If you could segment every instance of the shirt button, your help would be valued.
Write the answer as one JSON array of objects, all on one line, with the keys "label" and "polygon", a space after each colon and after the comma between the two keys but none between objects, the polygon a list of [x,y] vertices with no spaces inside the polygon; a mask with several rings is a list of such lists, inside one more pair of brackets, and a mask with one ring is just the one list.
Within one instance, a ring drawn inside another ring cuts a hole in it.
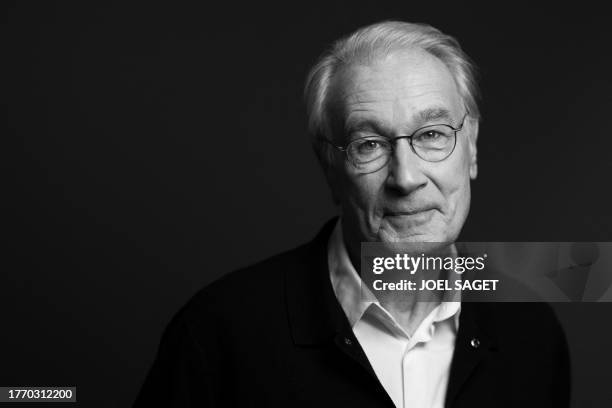
[{"label": "shirt button", "polygon": [[351,338],[350,340],[348,337],[346,337],[344,338],[344,342],[347,346],[351,346],[352,344]]},{"label": "shirt button", "polygon": [[472,338],[470,342],[471,347],[475,349],[479,348],[480,344],[480,343],[479,339],[475,338]]}]

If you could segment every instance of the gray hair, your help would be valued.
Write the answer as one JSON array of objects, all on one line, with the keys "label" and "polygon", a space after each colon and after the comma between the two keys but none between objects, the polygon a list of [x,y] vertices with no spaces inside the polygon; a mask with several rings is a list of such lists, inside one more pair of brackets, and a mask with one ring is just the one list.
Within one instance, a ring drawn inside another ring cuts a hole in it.
[{"label": "gray hair", "polygon": [[335,74],[343,67],[361,63],[366,64],[373,62],[377,58],[387,56],[393,52],[409,48],[419,48],[438,58],[447,66],[454,78],[460,95],[472,118],[478,120],[480,116],[477,100],[479,94],[475,78],[475,66],[467,55],[462,50],[456,39],[427,24],[420,24],[397,21],[387,21],[364,27],[347,36],[336,41],[327,51],[323,53],[308,74],[304,92],[304,96],[307,110],[308,130],[318,157],[322,163],[330,163],[331,153],[327,143],[321,143],[321,138],[331,138],[328,110],[328,101],[332,80]]}]

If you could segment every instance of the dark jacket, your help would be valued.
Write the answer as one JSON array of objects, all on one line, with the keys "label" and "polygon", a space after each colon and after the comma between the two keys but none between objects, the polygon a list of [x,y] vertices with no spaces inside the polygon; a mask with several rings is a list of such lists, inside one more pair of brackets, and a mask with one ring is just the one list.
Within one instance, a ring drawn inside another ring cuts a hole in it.
[{"label": "dark jacket", "polygon": [[[163,406],[168,407],[394,407],[380,383],[353,333],[332,289],[327,264],[327,242],[334,224],[330,221],[311,243],[226,276],[203,289],[190,300],[171,321],[162,338],[157,357],[135,403],[135,407]],[[564,334],[550,307],[537,303],[463,303],[446,399],[446,407],[569,407],[569,360]]]}]

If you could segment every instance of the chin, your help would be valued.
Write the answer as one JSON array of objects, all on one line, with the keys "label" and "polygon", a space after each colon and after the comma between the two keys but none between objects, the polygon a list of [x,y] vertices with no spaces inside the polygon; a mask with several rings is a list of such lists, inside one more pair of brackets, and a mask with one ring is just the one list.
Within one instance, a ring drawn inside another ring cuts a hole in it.
[{"label": "chin", "polygon": [[421,225],[399,225],[392,223],[382,222],[378,230],[377,237],[379,242],[400,243],[405,242],[409,243],[426,242],[450,242],[447,226],[442,223],[434,221]]},{"label": "chin", "polygon": [[[449,241],[447,235],[443,233],[434,231],[404,231],[400,232],[396,231],[380,230],[378,240],[384,244],[389,244],[388,249],[392,251],[406,252],[410,254],[444,253],[449,249],[448,245]],[[387,245],[382,245],[386,247]]]},{"label": "chin", "polygon": [[448,242],[444,234],[422,231],[401,231],[403,232],[383,230],[379,232],[379,238],[380,242],[400,243],[404,242],[408,243],[427,242]]}]

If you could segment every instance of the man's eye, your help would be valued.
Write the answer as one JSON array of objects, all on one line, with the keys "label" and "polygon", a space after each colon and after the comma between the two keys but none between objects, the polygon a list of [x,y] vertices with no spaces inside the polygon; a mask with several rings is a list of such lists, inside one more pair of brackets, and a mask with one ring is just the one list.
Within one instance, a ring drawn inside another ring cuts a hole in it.
[{"label": "man's eye", "polygon": [[363,152],[372,151],[380,148],[381,147],[381,143],[380,143],[376,140],[366,140],[359,143],[358,146],[359,151]]},{"label": "man's eye", "polygon": [[434,130],[430,130],[423,133],[418,136],[420,140],[427,141],[432,141],[444,136],[443,134]]},{"label": "man's eye", "polygon": [[387,140],[379,138],[368,138],[359,140],[353,143],[352,150],[353,154],[358,155],[361,157],[365,157],[370,158],[374,155],[379,155],[385,153],[389,148],[389,143]]}]

